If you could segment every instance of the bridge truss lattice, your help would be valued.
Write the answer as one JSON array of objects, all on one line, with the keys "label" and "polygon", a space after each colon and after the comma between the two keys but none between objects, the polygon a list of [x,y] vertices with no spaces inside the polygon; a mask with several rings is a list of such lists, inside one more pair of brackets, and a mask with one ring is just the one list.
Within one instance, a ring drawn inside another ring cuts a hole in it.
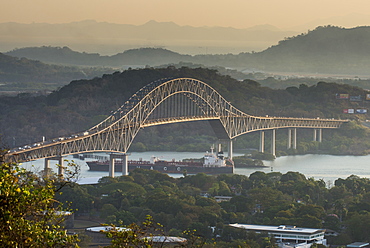
[{"label": "bridge truss lattice", "polygon": [[260,130],[283,128],[339,128],[346,120],[319,119],[307,118],[261,117],[249,115],[237,109],[227,101],[215,90],[204,82],[190,78],[177,78],[175,79],[164,79],[153,82],[142,88],[120,107],[104,120],[86,131],[66,137],[62,137],[49,141],[38,143],[28,147],[27,149],[10,152],[8,156],[11,160],[19,162],[28,161],[44,158],[50,158],[88,152],[119,152],[126,153],[138,132],[143,128],[151,126],[173,123],[203,120],[208,120],[219,138],[232,139],[243,134]]}]

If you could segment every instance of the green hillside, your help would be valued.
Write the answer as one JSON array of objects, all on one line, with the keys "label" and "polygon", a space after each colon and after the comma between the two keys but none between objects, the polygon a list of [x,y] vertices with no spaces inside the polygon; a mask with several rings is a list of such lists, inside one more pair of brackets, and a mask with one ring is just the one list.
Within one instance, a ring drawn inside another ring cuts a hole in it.
[{"label": "green hillside", "polygon": [[24,57],[31,59],[42,61],[46,63],[85,66],[102,66],[123,67],[133,66],[131,67],[149,65],[154,66],[169,63],[177,63],[181,61],[190,61],[192,56],[184,55],[160,48],[148,48],[132,49],[110,56],[103,56],[96,53],[84,53],[74,51],[67,47],[57,47],[43,46],[41,47],[31,47],[16,49],[5,54],[19,58]]},{"label": "green hillside", "polygon": [[19,91],[34,90],[55,89],[59,86],[62,86],[74,79],[86,79],[101,75],[104,73],[112,73],[114,70],[110,68],[82,67],[63,66],[46,64],[42,62],[25,58],[17,58],[0,53],[0,83],[2,84],[0,87],[0,91],[14,90]]},{"label": "green hillside", "polygon": [[262,69],[270,70],[281,70],[293,72],[329,73],[354,74],[364,74],[368,75],[368,69],[370,65],[370,44],[368,41],[370,38],[370,27],[360,27],[348,29],[330,26],[319,27],[314,30],[307,33],[303,34],[280,41],[278,45],[272,47],[260,53],[251,56],[258,61],[254,62]]},{"label": "green hillside", "polygon": [[28,47],[24,48],[16,49],[5,54],[12,56],[22,58],[20,57],[25,57],[30,59],[42,61],[46,63],[58,64],[81,65],[97,65],[98,60],[102,57],[98,54],[88,53],[82,53],[74,51],[67,47],[57,47],[44,46],[40,47]]}]

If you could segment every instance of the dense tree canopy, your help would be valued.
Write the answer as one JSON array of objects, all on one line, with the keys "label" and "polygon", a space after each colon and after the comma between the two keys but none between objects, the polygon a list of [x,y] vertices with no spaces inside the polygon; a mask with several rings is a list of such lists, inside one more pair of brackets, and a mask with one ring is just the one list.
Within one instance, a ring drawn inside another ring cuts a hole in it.
[{"label": "dense tree canopy", "polygon": [[[147,215],[153,216],[153,221],[161,223],[164,227],[163,232],[167,235],[183,236],[182,232],[188,230],[196,230],[195,234],[203,236],[208,240],[215,238],[220,246],[225,242],[241,238],[239,231],[228,227],[228,223],[240,223],[274,225],[292,225],[304,227],[333,229],[341,234],[337,237],[328,240],[333,244],[344,244],[348,241],[369,241],[369,235],[367,226],[369,206],[370,184],[370,179],[351,176],[345,179],[338,179],[333,187],[327,188],[324,181],[306,177],[298,172],[290,172],[283,174],[276,172],[266,173],[257,171],[248,176],[233,174],[210,176],[202,173],[195,175],[173,178],[155,171],[137,169],[128,176],[123,176],[107,180],[103,179],[95,186],[73,185],[78,191],[89,192],[88,196],[76,199],[71,208],[77,207],[82,203],[89,204],[85,208],[76,210],[78,214],[91,212],[100,213],[100,217],[108,223],[127,225],[144,221]],[[231,197],[229,201],[216,202],[218,195]],[[71,192],[78,192],[64,188],[62,196],[68,198]],[[257,241],[260,239],[248,237],[252,240]],[[266,247],[260,242],[258,247]],[[135,192],[135,196],[127,192]],[[84,199],[93,199],[88,202]]]}]

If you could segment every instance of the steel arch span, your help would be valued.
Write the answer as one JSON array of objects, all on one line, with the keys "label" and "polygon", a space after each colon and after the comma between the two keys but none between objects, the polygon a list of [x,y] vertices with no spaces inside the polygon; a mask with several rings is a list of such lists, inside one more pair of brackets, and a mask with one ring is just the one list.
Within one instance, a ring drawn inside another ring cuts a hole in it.
[{"label": "steel arch span", "polygon": [[142,88],[119,108],[103,121],[84,132],[70,135],[69,137],[60,137],[51,141],[40,142],[20,150],[12,150],[6,155],[10,160],[21,162],[45,158],[51,158],[74,154],[89,152],[117,152],[126,153],[140,129],[151,126],[173,123],[203,120],[209,120],[218,138],[231,139],[246,133],[262,130],[284,128],[338,128],[348,120],[321,119],[305,118],[261,117],[249,115],[237,109],[226,100],[215,90],[204,82],[190,78],[178,78],[174,79],[164,79],[155,81]]}]

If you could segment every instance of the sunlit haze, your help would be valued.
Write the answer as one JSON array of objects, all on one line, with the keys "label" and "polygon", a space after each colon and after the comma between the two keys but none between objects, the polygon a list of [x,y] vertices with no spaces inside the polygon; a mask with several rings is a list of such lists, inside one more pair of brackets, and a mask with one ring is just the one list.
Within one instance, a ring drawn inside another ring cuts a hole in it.
[{"label": "sunlit haze", "polygon": [[[159,47],[186,54],[219,54],[261,51],[277,43],[287,37],[291,37],[314,29],[319,26],[331,25],[349,28],[370,25],[370,1],[364,0],[248,0],[105,0],[0,0],[0,52],[4,52],[21,47],[40,46],[66,46],[77,51],[91,52],[108,55],[112,55],[130,49],[145,47]],[[134,30],[130,29],[131,25],[140,26]],[[186,26],[196,27],[196,29],[180,28]],[[166,25],[162,23],[173,23],[177,25]],[[225,27],[218,30],[214,27]],[[157,26],[155,22],[163,24]],[[22,24],[33,24],[27,26]]]},{"label": "sunlit haze", "polygon": [[179,25],[204,26],[217,26],[241,28],[246,28],[258,25],[270,24],[282,29],[291,28],[309,23],[314,21],[321,20],[323,25],[353,26],[366,25],[370,24],[370,16],[367,12],[370,8],[370,1],[366,0],[263,0],[186,0],[69,0],[2,0],[0,6],[0,22],[41,23],[65,23],[90,19],[102,22],[141,25],[150,20],[155,20],[159,22],[174,22]]}]

